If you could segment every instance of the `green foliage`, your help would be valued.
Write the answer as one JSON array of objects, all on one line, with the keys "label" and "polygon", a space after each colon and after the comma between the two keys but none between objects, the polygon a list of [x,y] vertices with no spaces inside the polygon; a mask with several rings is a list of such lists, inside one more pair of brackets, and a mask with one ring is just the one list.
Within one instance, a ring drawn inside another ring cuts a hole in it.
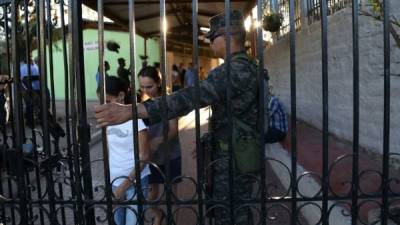
[{"label": "green foliage", "polygon": [[375,13],[380,15],[383,14],[382,5],[379,1],[380,0],[368,0],[369,5],[372,7],[372,11]]},{"label": "green foliage", "polygon": [[[371,17],[377,20],[382,21],[384,17],[384,9],[381,0],[368,0],[368,6],[372,8],[371,9],[370,11],[361,11],[360,14],[366,16]],[[400,23],[397,18],[396,19],[393,15],[390,17],[389,30],[389,31],[393,38],[398,48],[400,48],[400,33],[399,35],[398,30],[400,27]],[[396,30],[394,26],[398,27],[397,28]]]},{"label": "green foliage", "polygon": [[283,22],[283,15],[280,13],[267,13],[269,14],[265,14],[263,18],[263,26],[264,30],[272,32],[278,32]]}]

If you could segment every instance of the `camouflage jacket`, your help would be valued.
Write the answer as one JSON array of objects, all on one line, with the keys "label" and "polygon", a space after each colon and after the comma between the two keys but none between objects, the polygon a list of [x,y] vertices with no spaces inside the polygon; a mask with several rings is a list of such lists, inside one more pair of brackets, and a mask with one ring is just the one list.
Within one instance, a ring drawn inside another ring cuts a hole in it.
[{"label": "camouflage jacket", "polygon": [[[232,53],[230,66],[231,86],[231,99],[232,115],[252,127],[256,127],[258,115],[258,90],[257,67],[256,63],[252,60],[244,52]],[[229,123],[227,115],[227,82],[226,67],[225,63],[209,72],[207,79],[199,82],[200,94],[200,108],[211,105],[212,111],[212,115],[210,123],[210,127],[214,140],[218,140],[227,141],[230,133],[229,128]],[[185,115],[192,111],[195,107],[195,97],[196,93],[194,87],[189,87],[167,96],[167,118],[170,119]],[[144,103],[149,116],[145,123],[153,124],[161,121],[163,114],[161,110],[161,97],[152,102]]]}]

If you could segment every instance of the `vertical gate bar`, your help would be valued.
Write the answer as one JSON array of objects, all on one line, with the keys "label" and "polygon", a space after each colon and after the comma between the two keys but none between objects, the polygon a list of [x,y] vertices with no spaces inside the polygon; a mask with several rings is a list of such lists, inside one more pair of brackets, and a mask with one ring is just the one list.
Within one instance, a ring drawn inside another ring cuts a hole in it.
[{"label": "vertical gate bar", "polygon": [[[143,225],[145,217],[143,214],[143,205],[145,201],[142,188],[141,178],[140,163],[139,150],[138,125],[137,121],[138,119],[136,103],[137,104],[136,92],[131,92],[132,110],[133,141],[134,145],[135,172],[135,180],[137,193],[137,198],[139,203],[138,206],[137,216],[139,223],[139,225]],[[136,35],[135,12],[135,7],[134,0],[129,0],[129,32],[130,52],[131,86],[134,91],[136,88],[136,80],[135,76],[136,66]]]},{"label": "vertical gate bar", "polygon": [[[73,155],[71,147],[71,137],[70,120],[69,93],[70,95],[69,88],[69,82],[68,57],[67,50],[68,52],[66,41],[66,34],[64,6],[64,0],[60,0],[60,11],[62,34],[62,40],[63,62],[64,69],[65,95],[65,102],[64,100],[65,108],[65,114],[66,136],[66,144],[67,144],[66,148],[68,156],[67,157],[70,176],[71,197],[75,200],[76,195],[76,191],[74,187],[75,182],[74,181],[73,159]],[[74,224],[78,224],[77,218],[74,211]],[[76,204],[73,204],[73,209],[76,210]]]},{"label": "vertical gate bar", "polygon": [[[266,182],[266,171],[265,148],[265,137],[264,132],[268,127],[269,121],[268,117],[265,117],[265,110],[266,110],[264,106],[269,104],[268,100],[269,98],[268,87],[269,82],[265,76],[264,78],[264,64],[265,60],[264,58],[263,35],[263,31],[262,26],[257,26],[256,30],[256,34],[257,58],[259,63],[258,68],[259,92],[259,121],[260,145],[260,156],[262,159],[260,178],[261,180],[261,197],[260,195],[261,203],[261,214],[262,212],[261,221],[262,225],[267,225],[266,199],[267,195]],[[264,7],[263,5],[264,1],[262,0],[257,0],[257,23],[262,24],[263,11]],[[268,92],[267,96],[264,95]]]},{"label": "vertical gate bar", "polygon": [[23,173],[24,175],[23,153],[22,146],[24,141],[23,132],[23,120],[21,106],[22,108],[22,97],[19,91],[21,85],[20,82],[20,66],[19,68],[20,61],[18,47],[18,35],[17,31],[18,27],[18,2],[20,2],[16,0],[12,0],[11,5],[11,16],[12,24],[11,28],[12,36],[11,43],[12,41],[12,76],[14,79],[14,84],[12,88],[14,100],[13,103],[16,107],[15,108],[15,112],[13,118],[13,123],[15,124],[16,132],[14,137],[15,139],[15,148],[17,152],[18,159],[16,163],[17,163],[17,174],[19,205],[19,211],[21,224],[27,224],[27,202],[25,189],[26,189],[24,178]]},{"label": "vertical gate bar", "polygon": [[[10,44],[10,39],[8,38],[10,35],[8,27],[9,18],[8,17],[8,9],[10,9],[10,5],[6,5],[4,6],[5,16],[5,24],[6,30],[5,28],[6,36],[6,49],[7,57],[7,74],[11,75],[11,61]],[[8,88],[9,90],[9,94],[10,102],[13,102],[12,89],[13,88]],[[15,137],[15,130],[13,122],[11,125],[12,131],[12,136]],[[13,104],[10,104],[10,112],[13,112],[13,108],[14,108]],[[13,141],[14,143],[14,140]]]},{"label": "vertical gate bar", "polygon": [[[4,18],[4,27],[6,43],[7,66],[7,71],[8,72],[4,73],[10,75],[10,65],[9,61],[10,56],[9,55],[8,32],[7,5],[1,5],[2,10],[3,8]],[[8,142],[7,131],[6,126],[4,126],[4,130],[2,130],[3,145],[7,148],[8,148],[7,140]],[[1,221],[5,221],[6,217],[6,209],[5,204],[1,202]],[[1,180],[0,187],[0,194],[4,195],[3,184],[3,179],[5,180],[2,175],[4,173],[0,173],[0,182]],[[3,157],[3,161],[1,163],[7,164],[7,163],[5,159],[5,154],[1,153]],[[5,89],[4,94],[7,93]],[[14,217],[13,212],[12,213],[12,217]],[[9,182],[9,179],[7,179],[7,182]],[[7,165],[5,166],[7,169]],[[7,88],[10,89],[12,88]],[[12,105],[11,103],[10,106]]]},{"label": "vertical gate bar", "polygon": [[[28,90],[32,92],[32,82],[31,84],[32,73],[30,63],[30,59],[31,53],[30,55],[31,47],[29,41],[30,40],[29,23],[29,18],[28,20],[29,15],[28,4],[28,0],[24,0],[24,2],[20,2],[23,4],[24,14],[24,28],[26,32],[25,47],[25,53],[27,69],[28,75],[27,73],[28,81]],[[27,193],[27,198],[29,203],[28,211],[29,209],[29,214],[28,218],[33,218],[33,211],[31,202],[32,200],[31,192],[29,190],[25,193]],[[30,186],[30,176],[28,171],[26,174],[25,172],[26,184]],[[32,128],[32,139],[35,147],[36,145],[36,141],[34,130],[33,131],[34,125]],[[31,118],[33,122],[33,111],[31,112],[27,112],[25,113],[29,113],[31,117]],[[27,142],[28,138],[25,133],[25,128],[24,131],[24,138]],[[22,86],[24,85],[21,85],[21,89],[18,91],[22,92],[23,87]],[[28,220],[29,221],[31,225],[33,223],[32,222]],[[36,149],[34,148],[34,155]],[[38,179],[38,176],[36,176],[36,179]],[[36,170],[38,169],[36,166]]]},{"label": "vertical gate bar", "polygon": [[[98,51],[99,57],[99,71],[100,75],[99,84],[101,88],[100,99],[100,104],[105,104],[106,88],[106,79],[104,61],[104,7],[103,0],[97,0],[98,20],[98,43],[99,53]],[[112,224],[113,216],[112,218],[113,213],[112,206],[112,193],[110,177],[109,159],[107,137],[107,128],[103,126],[102,131],[102,138],[103,160],[105,183],[106,199],[107,207],[107,211],[106,209],[108,224],[110,225]]]},{"label": "vertical gate bar", "polygon": [[307,12],[306,10],[307,20],[308,24],[310,24],[310,7],[311,9],[310,4],[310,0],[306,0],[306,8]]},{"label": "vertical gate bar", "polygon": [[226,91],[227,99],[227,108],[228,128],[229,132],[228,137],[228,150],[229,158],[228,156],[229,164],[229,172],[228,170],[229,176],[229,206],[230,224],[234,224],[235,220],[234,219],[234,187],[233,189],[234,182],[233,175],[234,177],[233,168],[233,163],[234,157],[233,159],[232,128],[232,112],[231,103],[232,89],[230,72],[231,58],[231,36],[229,35],[231,31],[230,23],[230,19],[231,5],[230,0],[225,0],[224,8],[225,12],[225,30],[228,35],[225,36],[226,40],[226,49],[225,47],[226,55],[225,62],[227,82],[227,87]]},{"label": "vertical gate bar", "polygon": [[48,47],[49,67],[50,82],[51,94],[51,102],[52,112],[53,116],[56,116],[55,97],[54,78],[54,73],[53,56],[52,37],[53,37],[52,30],[51,4],[51,0],[46,0],[47,4],[47,30]]},{"label": "vertical gate bar", "polygon": [[192,0],[192,50],[193,48],[192,55],[192,59],[193,71],[195,75],[195,87],[194,85],[196,95],[195,96],[195,126],[196,148],[196,152],[197,158],[196,156],[197,170],[197,185],[196,189],[198,201],[198,220],[197,224],[202,225],[204,224],[203,211],[203,197],[202,186],[204,166],[203,163],[203,151],[201,150],[200,137],[200,114],[199,110],[200,104],[200,99],[199,76],[199,58],[198,53],[199,55],[198,30],[198,0]]},{"label": "vertical gate bar", "polygon": [[327,22],[327,0],[320,0],[321,24],[321,31],[322,65],[322,94],[323,126],[323,135],[322,146],[323,154],[322,158],[323,162],[322,181],[322,217],[321,215],[323,225],[328,225],[329,223],[328,207],[329,185],[328,168],[329,170],[328,143],[328,136],[329,132],[328,121],[328,62],[328,51]]},{"label": "vertical gate bar", "polygon": [[[90,165],[90,151],[88,143],[89,141],[89,127],[87,121],[86,96],[85,85],[84,66],[83,43],[82,16],[82,0],[70,1],[72,8],[72,24],[73,50],[73,61],[70,62],[74,64],[74,74],[76,78],[76,88],[78,120],[78,127],[77,132],[79,140],[79,149],[81,160],[81,165]],[[93,199],[92,180],[91,170],[90,166],[83,168],[82,173],[84,188],[84,194],[86,198],[90,200]],[[95,224],[94,218],[95,220],[94,208],[89,204],[85,203],[85,214],[86,224]]]},{"label": "vertical gate bar", "polygon": [[[51,110],[52,116],[54,119],[53,123],[54,122],[56,122],[56,112],[55,97],[54,76],[53,45],[53,33],[52,29],[53,29],[51,12],[52,8],[51,0],[46,0],[47,4],[47,24],[46,22],[47,27],[48,55],[49,65],[50,85],[51,95],[49,95],[51,104]],[[59,140],[57,139],[53,142],[54,146],[54,150],[56,154],[60,154],[59,144]],[[61,214],[62,224],[65,225],[66,223],[65,210],[62,206],[61,210]],[[63,199],[64,199],[63,188],[61,183],[58,184],[58,188],[59,196]],[[60,172],[60,165],[58,165],[56,169]],[[47,84],[46,82],[46,86],[47,88]],[[46,91],[47,93],[47,89],[46,87]]]},{"label": "vertical gate bar", "polygon": [[[50,159],[52,154],[51,150],[51,146],[49,128],[49,123],[48,116],[49,118],[47,103],[48,99],[47,92],[47,66],[46,43],[46,39],[45,35],[46,29],[46,17],[45,19],[46,12],[46,1],[39,1],[39,15],[40,33],[41,33],[39,41],[40,42],[39,55],[40,62],[39,69],[40,78],[41,104],[41,124],[43,131],[43,145],[44,151]],[[50,221],[53,225],[57,223],[55,200],[54,182],[52,174],[52,168],[46,168],[46,177],[47,186],[49,203],[50,211]]]},{"label": "vertical gate bar", "polygon": [[[6,211],[5,202],[4,204],[1,200],[0,202],[0,221],[5,221],[6,218],[5,213],[6,215]],[[4,195],[3,184],[3,173],[0,173],[0,182],[1,180],[0,187],[0,195]],[[3,161],[1,161],[1,163],[5,162],[5,160]]]},{"label": "vertical gate bar", "polygon": [[383,205],[382,210],[382,225],[388,225],[389,204],[388,197],[390,185],[389,174],[390,141],[390,38],[389,34],[390,30],[390,1],[386,0],[383,0],[384,13],[383,24],[384,38],[383,36],[384,46],[384,104],[383,139],[383,174],[382,183],[383,181],[382,202]]},{"label": "vertical gate bar", "polygon": [[[6,30],[5,28],[6,35],[6,39],[7,67],[7,71],[11,78],[12,75],[11,60],[12,55],[11,52],[12,51],[10,47],[10,38],[7,38],[10,36],[12,40],[12,35],[10,35],[8,27],[9,18],[8,17],[8,9],[12,10],[11,9],[11,4],[4,6],[5,14],[5,18]],[[14,115],[14,103],[13,91],[12,86],[10,87],[9,88],[9,92],[10,102],[13,104],[10,104],[10,112],[13,112]],[[7,180],[7,184],[10,195],[13,196],[12,185],[11,180],[9,177]],[[15,223],[15,215],[14,208],[10,208],[11,214],[11,219],[13,223],[14,225]],[[15,124],[11,122],[12,133],[12,137],[15,137],[16,137]],[[10,162],[6,162],[6,168],[9,172],[10,165]],[[16,139],[12,138],[12,146],[16,146]],[[6,140],[8,141],[8,137]],[[9,147],[8,142],[7,145]]]},{"label": "vertical gate bar", "polygon": [[[36,19],[37,17],[36,26],[36,39],[37,49],[40,49],[40,35],[41,35],[39,31],[40,27],[39,28],[40,19],[39,4],[37,3],[35,4],[36,10]],[[36,177],[37,193],[38,199],[42,199],[42,185],[40,177],[41,176],[40,171],[40,167],[36,165],[35,172]],[[32,125],[32,130],[34,145],[34,149],[37,149],[36,142],[36,135],[34,130],[35,128],[34,115],[32,111],[32,117],[31,117],[33,122]],[[44,224],[44,215],[41,209],[39,212],[40,220],[41,224]],[[34,151],[34,160],[38,160],[38,155],[36,151]],[[32,89],[31,81],[30,83],[29,81],[29,86],[28,88]],[[31,79],[30,76],[29,79]]]},{"label": "vertical gate bar", "polygon": [[[29,21],[28,0],[24,0],[24,20],[25,24],[24,28],[26,31],[26,39],[24,44],[25,44],[26,49],[25,54],[27,66],[27,70],[28,76],[27,74],[28,80],[28,86],[26,87],[29,91],[30,93],[32,90],[32,73],[30,63],[29,61],[31,57],[30,51],[31,51],[30,43],[29,42],[30,38],[29,25]],[[33,110],[30,112],[26,112],[30,118],[32,122],[32,136],[35,140],[34,130],[35,126],[34,125],[34,115]]]},{"label": "vertical gate bar", "polygon": [[291,204],[292,211],[291,220],[291,224],[293,225],[297,224],[298,215],[297,208],[297,188],[298,190],[297,181],[297,126],[296,121],[297,117],[296,104],[297,104],[296,99],[296,27],[295,22],[296,18],[295,13],[295,0],[289,0],[289,15],[290,19],[289,23],[290,29],[290,79],[291,101],[291,155],[291,162],[292,178],[291,176],[292,184],[292,188],[291,192],[292,198]]},{"label": "vertical gate bar", "polygon": [[[68,36],[69,46],[68,44],[69,51],[69,55],[70,87],[70,100],[69,104],[71,108],[71,139],[72,143],[74,172],[73,182],[76,193],[76,205],[75,212],[77,224],[84,224],[84,212],[83,207],[84,205],[82,196],[83,192],[82,187],[82,177],[80,167],[80,160],[78,144],[77,139],[77,130],[76,132],[77,124],[77,120],[76,97],[76,70],[75,65],[71,62],[75,62],[74,59],[75,53],[77,50],[74,45],[76,42],[73,33],[69,32],[69,38]],[[69,15],[68,21],[69,31],[73,31],[75,26],[73,23],[74,16],[78,16],[74,10],[74,5],[75,1],[71,1],[73,2],[68,2],[68,17]],[[94,223],[94,220],[89,221]]]},{"label": "vertical gate bar", "polygon": [[359,179],[358,175],[359,171],[359,116],[359,25],[358,14],[359,9],[358,0],[352,0],[352,19],[353,59],[353,156],[352,165],[353,163],[352,172],[352,206],[351,210],[352,220],[352,225],[357,225],[358,217],[358,197]]},{"label": "vertical gate bar", "polygon": [[[32,74],[29,60],[30,58],[30,45],[29,41],[30,37],[28,21],[28,1],[26,0],[22,2],[19,3],[23,5],[22,6],[24,13],[24,20],[25,24],[23,29],[25,29],[26,33],[25,38],[26,36],[25,43],[20,43],[25,45],[26,60],[25,61],[27,66],[28,78],[30,84],[30,82]],[[31,202],[32,200],[31,192],[29,191],[30,190],[26,191],[26,196],[28,204],[28,210],[27,214],[29,214],[28,216],[28,220],[27,220],[31,225],[32,223],[29,219],[33,217],[33,211]],[[30,177],[29,172],[24,172],[24,174],[26,181],[25,181],[27,186],[30,186]],[[25,129],[23,129],[24,142],[28,140],[28,137],[26,136]],[[21,80],[21,84],[17,89],[18,92],[22,92],[22,82]],[[32,90],[31,84],[27,85],[31,88],[28,90]],[[32,129],[32,134],[34,134],[33,130]]]},{"label": "vertical gate bar", "polygon": [[43,135],[43,144],[44,150],[48,157],[52,156],[51,155],[50,136],[48,127],[49,127],[48,121],[47,104],[47,97],[46,93],[47,87],[47,71],[46,39],[45,35],[46,29],[46,19],[45,17],[46,13],[45,9],[46,5],[45,1],[39,1],[39,33],[41,34],[39,40],[39,57],[40,61],[39,66],[40,79],[41,101],[41,111]]},{"label": "vertical gate bar", "polygon": [[[165,0],[160,0],[160,28],[161,26],[160,33],[160,49],[161,47],[160,55],[160,59],[162,82],[162,99],[161,110],[164,115],[167,115],[166,89],[166,39],[167,27],[166,8],[166,4]],[[171,198],[170,170],[170,164],[169,160],[170,152],[170,147],[167,146],[169,125],[168,120],[166,116],[162,117],[163,129],[163,145],[166,146],[166,150],[167,156],[164,163],[166,171],[166,178],[165,182],[166,192],[165,191],[166,197],[167,219],[167,224],[170,224],[173,219],[172,211]]]}]

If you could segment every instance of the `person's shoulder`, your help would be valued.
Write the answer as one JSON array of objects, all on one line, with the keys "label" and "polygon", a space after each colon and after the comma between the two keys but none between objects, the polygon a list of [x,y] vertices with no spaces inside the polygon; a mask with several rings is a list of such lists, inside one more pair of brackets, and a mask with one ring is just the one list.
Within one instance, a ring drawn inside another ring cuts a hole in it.
[{"label": "person's shoulder", "polygon": [[225,69],[225,63],[222,63],[222,64],[210,70],[208,76],[209,78],[213,78],[212,77],[222,73],[224,73]]}]

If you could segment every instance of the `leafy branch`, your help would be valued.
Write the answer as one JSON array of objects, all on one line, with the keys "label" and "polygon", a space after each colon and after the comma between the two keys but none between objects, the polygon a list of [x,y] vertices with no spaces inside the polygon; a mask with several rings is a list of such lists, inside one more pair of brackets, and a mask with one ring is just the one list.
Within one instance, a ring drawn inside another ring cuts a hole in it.
[{"label": "leafy branch", "polygon": [[[364,10],[360,12],[360,16],[361,15],[367,16],[379,21],[383,21],[385,12],[384,13],[384,8],[382,2],[379,0],[368,0],[370,6],[372,10],[370,11],[366,11]],[[392,15],[389,19],[389,31],[395,41],[398,48],[400,48],[400,35],[394,26],[396,26],[399,30],[400,26],[400,23],[398,19]]]}]

